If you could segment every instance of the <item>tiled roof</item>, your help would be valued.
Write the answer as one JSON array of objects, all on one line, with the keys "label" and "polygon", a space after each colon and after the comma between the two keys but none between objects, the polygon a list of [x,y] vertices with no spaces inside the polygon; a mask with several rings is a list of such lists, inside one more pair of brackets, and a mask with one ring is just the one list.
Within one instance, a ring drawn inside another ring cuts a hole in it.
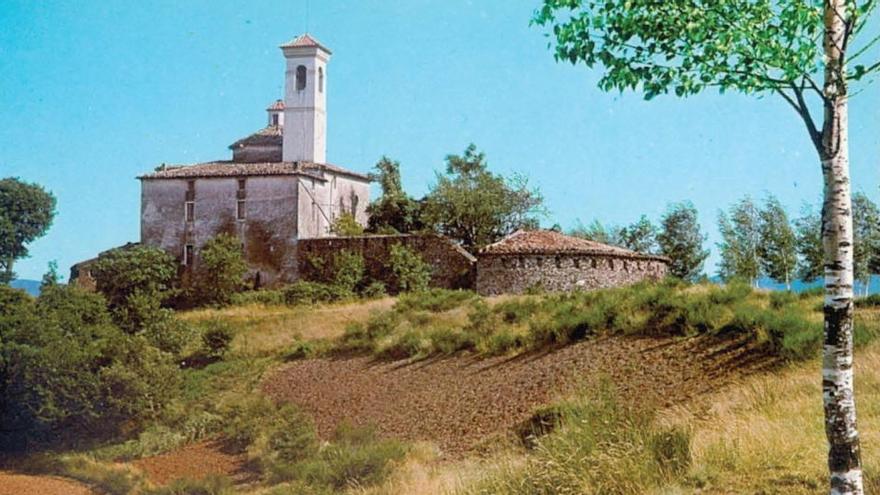
[{"label": "tiled roof", "polygon": [[537,230],[531,231],[519,230],[499,241],[480,250],[480,254],[490,255],[497,254],[501,255],[510,254],[578,254],[576,253],[606,255],[633,258],[649,258],[668,261],[663,257],[640,253],[622,248],[562,234],[558,232],[547,230]]},{"label": "tiled roof", "polygon": [[210,177],[259,176],[274,175],[303,175],[323,179],[323,173],[328,172],[340,175],[344,175],[369,182],[369,177],[334,165],[305,162],[275,162],[247,163],[228,161],[215,161],[190,165],[163,165],[154,172],[142,175],[138,179],[172,179]]},{"label": "tiled roof", "polygon": [[281,45],[281,48],[288,48],[311,47],[316,47],[320,48],[329,53],[332,53],[328,48],[313,38],[308,34],[303,34],[298,37],[285,44]]},{"label": "tiled roof", "polygon": [[282,128],[279,126],[268,126],[253,134],[237,141],[230,145],[228,149],[234,149],[248,145],[257,146],[272,146],[270,145],[282,146],[283,141]]},{"label": "tiled roof", "polygon": [[284,100],[278,99],[266,109],[267,111],[282,110],[285,108]]}]

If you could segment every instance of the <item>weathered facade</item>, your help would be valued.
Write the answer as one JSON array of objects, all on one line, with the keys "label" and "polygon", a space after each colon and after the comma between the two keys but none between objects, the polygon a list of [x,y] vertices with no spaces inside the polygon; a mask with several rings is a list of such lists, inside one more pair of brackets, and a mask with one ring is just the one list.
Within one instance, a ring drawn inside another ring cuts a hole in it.
[{"label": "weathered facade", "polygon": [[268,120],[266,127],[230,145],[234,159],[178,166],[163,165],[153,172],[140,177],[142,188],[141,221],[141,244],[161,247],[179,259],[186,268],[197,264],[199,250],[207,241],[221,233],[233,234],[240,239],[253,277],[260,285],[297,280],[297,243],[299,239],[331,236],[330,227],[340,215],[350,213],[363,225],[367,222],[366,207],[369,201],[369,177],[325,162],[326,102],[326,66],[331,52],[307,35],[303,35],[281,47],[287,62],[284,101],[279,100],[267,108]]},{"label": "weathered facade", "polygon": [[478,255],[476,274],[476,291],[482,295],[519,294],[534,289],[553,291],[585,290],[623,286],[646,280],[659,280],[667,275],[668,258],[640,253],[591,241],[575,238],[551,231],[517,231],[501,241],[486,247]]},{"label": "weathered facade", "polygon": [[331,266],[334,255],[342,251],[357,253],[363,256],[368,277],[373,280],[383,281],[388,287],[393,287],[393,276],[388,265],[391,247],[400,244],[419,254],[432,268],[431,286],[452,289],[473,289],[474,283],[476,258],[448,238],[434,235],[370,235],[357,237],[345,237],[299,240],[298,251],[299,274],[306,279],[317,279],[321,277],[317,270],[317,266]]}]

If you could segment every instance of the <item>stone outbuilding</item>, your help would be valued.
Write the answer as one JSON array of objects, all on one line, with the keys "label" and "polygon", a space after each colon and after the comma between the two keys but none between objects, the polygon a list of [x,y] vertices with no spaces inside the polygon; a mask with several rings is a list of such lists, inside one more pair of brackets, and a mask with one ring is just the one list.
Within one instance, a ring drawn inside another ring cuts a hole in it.
[{"label": "stone outbuilding", "polygon": [[545,230],[528,231],[520,230],[501,240],[482,249],[477,255],[476,289],[481,295],[520,294],[532,289],[555,291],[587,290],[623,286],[646,280],[658,280],[666,277],[669,261],[666,257],[640,253],[618,247],[564,235],[558,232]]}]

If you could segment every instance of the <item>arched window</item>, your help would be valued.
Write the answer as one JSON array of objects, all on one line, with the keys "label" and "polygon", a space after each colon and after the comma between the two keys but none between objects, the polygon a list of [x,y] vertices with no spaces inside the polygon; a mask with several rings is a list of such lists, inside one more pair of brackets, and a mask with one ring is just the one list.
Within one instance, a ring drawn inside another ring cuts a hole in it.
[{"label": "arched window", "polygon": [[318,71],[318,90],[319,92],[323,92],[324,88],[324,75],[323,68],[319,66]]},{"label": "arched window", "polygon": [[296,90],[304,90],[306,87],[307,68],[303,65],[299,65],[296,70]]}]

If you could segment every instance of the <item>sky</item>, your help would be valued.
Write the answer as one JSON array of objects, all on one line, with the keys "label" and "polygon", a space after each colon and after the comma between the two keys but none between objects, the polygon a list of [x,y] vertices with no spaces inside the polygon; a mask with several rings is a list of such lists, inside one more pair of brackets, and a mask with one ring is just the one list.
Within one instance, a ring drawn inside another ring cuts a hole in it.
[{"label": "sky", "polygon": [[[310,0],[261,0],[59,1],[3,0],[0,14],[0,177],[12,176],[44,185],[58,198],[58,213],[49,234],[30,245],[31,256],[14,267],[20,278],[38,279],[54,259],[65,276],[73,263],[139,238],[140,183],[135,178],[162,163],[187,163],[230,158],[229,144],[266,125],[265,107],[283,94],[284,60],[278,46],[306,30],[334,52],[327,69],[328,162],[366,173],[383,154],[400,161],[405,189],[416,197],[426,193],[448,154],[460,153],[472,142],[486,153],[490,169],[501,174],[524,173],[543,194],[550,213],[541,223],[569,228],[597,219],[610,224],[627,224],[644,214],[656,221],[670,203],[689,199],[696,206],[713,253],[706,268],[711,274],[717,261],[717,212],[746,195],[759,199],[772,192],[797,216],[804,203],[817,203],[821,195],[821,170],[801,121],[780,98],[709,92],[685,100],[666,95],[647,102],[637,93],[604,93],[595,86],[602,70],[555,62],[543,30],[528,23],[540,0]],[[875,83],[852,99],[850,113],[853,188],[879,201],[880,85]]]}]

